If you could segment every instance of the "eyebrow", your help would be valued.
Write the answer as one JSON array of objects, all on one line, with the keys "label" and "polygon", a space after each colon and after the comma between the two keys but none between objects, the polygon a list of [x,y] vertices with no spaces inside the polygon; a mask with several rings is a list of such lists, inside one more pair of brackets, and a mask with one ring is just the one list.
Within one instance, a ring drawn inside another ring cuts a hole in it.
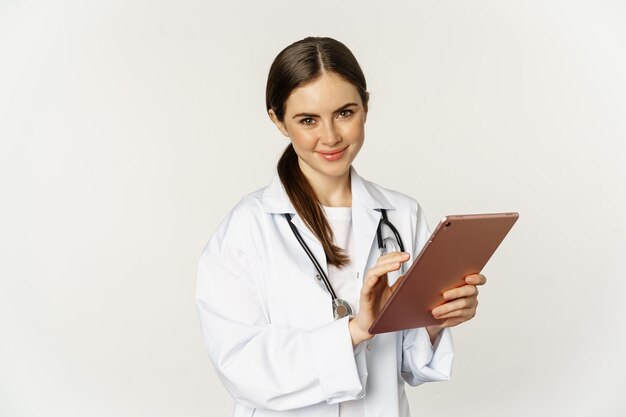
[{"label": "eyebrow", "polygon": [[[297,113],[299,114],[295,114],[292,118],[294,119],[300,117],[319,117],[319,115],[310,113]],[[354,106],[358,106],[358,104],[353,102],[344,105],[337,109],[338,110],[333,111],[333,113],[337,113],[350,107]]]}]

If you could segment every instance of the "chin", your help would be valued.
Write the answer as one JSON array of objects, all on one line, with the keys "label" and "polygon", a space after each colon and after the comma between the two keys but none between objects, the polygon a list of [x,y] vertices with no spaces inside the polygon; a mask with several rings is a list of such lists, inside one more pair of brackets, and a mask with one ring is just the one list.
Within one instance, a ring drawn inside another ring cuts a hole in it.
[{"label": "chin", "polygon": [[344,175],[348,172],[349,172],[351,164],[345,165],[342,164],[341,166],[332,167],[331,169],[320,170],[320,172],[327,176],[331,177],[335,177],[338,178]]},{"label": "chin", "polygon": [[346,174],[350,169],[352,161],[348,159],[344,161],[343,160],[330,162],[326,161],[308,161],[300,160],[301,168],[306,176],[307,171],[314,175],[320,175],[331,178],[339,178]]}]

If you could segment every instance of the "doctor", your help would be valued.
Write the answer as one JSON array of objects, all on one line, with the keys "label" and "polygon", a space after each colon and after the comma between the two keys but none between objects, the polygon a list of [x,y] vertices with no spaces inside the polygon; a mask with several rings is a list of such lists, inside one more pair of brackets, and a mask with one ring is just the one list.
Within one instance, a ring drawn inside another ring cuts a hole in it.
[{"label": "doctor", "polygon": [[[416,200],[362,179],[351,165],[363,145],[368,104],[365,78],[354,56],[341,42],[328,38],[306,38],[287,47],[277,56],[270,69],[266,92],[267,111],[274,124],[291,142],[278,162],[278,174],[267,187],[244,197],[227,215],[207,244],[200,258],[196,298],[204,340],[217,374],[235,401],[234,416],[277,417],[281,416],[318,417],[326,416],[409,417],[409,411],[404,382],[413,385],[450,378],[453,353],[449,328],[471,319],[476,314],[478,286],[485,283],[484,275],[467,276],[465,286],[444,293],[447,303],[433,310],[433,316],[442,319],[440,325],[373,336],[367,332],[380,308],[388,299],[402,272],[425,244],[430,234],[422,211]],[[380,228],[386,252],[381,256],[376,233],[384,213],[402,236],[403,252],[388,225]],[[325,279],[348,310],[337,310]]]}]

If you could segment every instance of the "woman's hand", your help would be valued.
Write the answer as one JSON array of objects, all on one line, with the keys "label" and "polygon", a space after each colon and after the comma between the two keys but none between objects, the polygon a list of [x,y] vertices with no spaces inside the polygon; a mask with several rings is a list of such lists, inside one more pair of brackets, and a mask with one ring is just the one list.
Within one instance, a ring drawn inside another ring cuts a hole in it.
[{"label": "woman's hand", "polygon": [[486,277],[481,274],[473,274],[465,278],[466,285],[447,291],[443,295],[446,303],[432,310],[432,314],[435,318],[444,320],[441,324],[433,326],[426,327],[432,343],[444,328],[455,326],[471,319],[476,315],[476,311],[478,304],[478,286],[486,284]]},{"label": "woman's hand", "polygon": [[387,301],[401,280],[397,280],[391,288],[388,284],[387,273],[400,269],[401,264],[409,260],[410,256],[408,253],[400,252],[391,252],[378,258],[376,265],[367,271],[361,290],[359,307],[359,311],[356,316],[351,319],[349,325],[352,341],[354,346],[363,341],[371,339],[374,336],[367,331],[373,323],[380,310]]}]

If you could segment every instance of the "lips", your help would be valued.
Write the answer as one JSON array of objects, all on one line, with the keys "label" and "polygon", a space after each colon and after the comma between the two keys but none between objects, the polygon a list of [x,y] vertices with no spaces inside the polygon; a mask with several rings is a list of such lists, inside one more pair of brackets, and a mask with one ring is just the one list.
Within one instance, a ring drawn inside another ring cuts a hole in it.
[{"label": "lips", "polygon": [[330,161],[334,161],[340,159],[345,153],[348,147],[344,147],[346,148],[331,151],[327,152],[317,151],[317,152],[320,156],[326,160]]},{"label": "lips", "polygon": [[347,148],[339,149],[335,150],[326,152],[322,151],[317,151],[320,153],[326,155],[331,155],[342,152],[346,149],[348,148],[346,147]]}]

